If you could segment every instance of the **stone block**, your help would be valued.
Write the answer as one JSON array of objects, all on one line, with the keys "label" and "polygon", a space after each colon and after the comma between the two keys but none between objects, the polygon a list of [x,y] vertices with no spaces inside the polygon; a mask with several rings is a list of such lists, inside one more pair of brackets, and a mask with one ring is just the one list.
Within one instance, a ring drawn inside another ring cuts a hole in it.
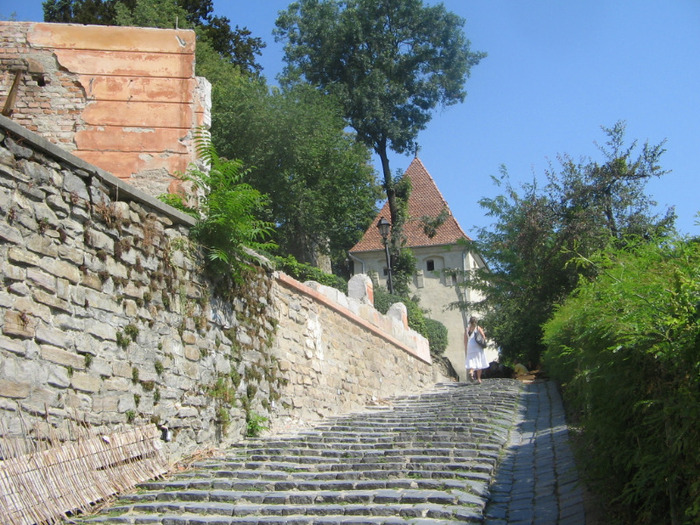
[{"label": "stone block", "polygon": [[14,247],[10,247],[7,253],[7,257],[9,262],[24,266],[41,266],[41,260],[36,254],[29,252],[22,248]]},{"label": "stone block", "polygon": [[55,293],[57,281],[55,276],[50,275],[35,267],[28,267],[26,273],[26,279],[31,282],[50,292]]},{"label": "stone block", "polygon": [[34,300],[38,303],[43,304],[55,310],[62,310],[66,312],[70,312],[70,304],[66,301],[59,298],[52,294],[47,293],[42,290],[36,290],[33,295]]},{"label": "stone block", "polygon": [[89,202],[90,200],[88,191],[84,180],[80,177],[68,171],[64,172],[63,190],[70,194],[72,199],[80,199]]},{"label": "stone block", "polygon": [[70,385],[70,379],[67,368],[61,367],[50,367],[48,371],[47,384],[50,386],[62,389],[68,388]]},{"label": "stone block", "polygon": [[67,333],[52,326],[42,323],[38,323],[35,332],[36,340],[40,343],[46,343],[55,347],[68,348],[72,347],[72,337]]},{"label": "stone block", "polygon": [[108,259],[105,263],[105,268],[109,275],[114,277],[118,277],[123,279],[128,277],[129,272],[126,266],[112,259]]},{"label": "stone block", "polygon": [[33,209],[36,220],[41,224],[46,224],[52,229],[56,229],[60,224],[56,215],[50,207],[43,201],[42,202],[33,203]]},{"label": "stone block", "polygon": [[94,393],[99,391],[102,383],[102,380],[98,377],[86,372],[75,372],[71,379],[71,385],[75,390],[90,393]]},{"label": "stone block", "polygon": [[373,290],[373,284],[371,279],[365,273],[352,276],[348,283],[348,297],[359,301],[363,304],[374,305]]},{"label": "stone block", "polygon": [[32,412],[45,413],[47,407],[51,407],[56,406],[58,391],[52,388],[47,388],[43,386],[34,385],[30,392],[30,394],[23,400],[22,405],[23,410]]},{"label": "stone block", "polygon": [[134,397],[132,393],[126,393],[128,394],[123,394],[118,397],[118,412],[123,413],[129,410],[135,410],[136,408]]},{"label": "stone block", "polygon": [[[84,318],[76,316],[73,312],[66,313],[56,313],[53,317],[53,325],[63,331],[73,331],[84,332],[86,324],[90,324],[93,320],[87,320]],[[76,342],[81,339],[79,337]]]},{"label": "stone block", "polygon": [[28,285],[24,282],[14,282],[7,288],[11,293],[15,295],[26,296],[30,294],[31,290]]},{"label": "stone block", "polygon": [[93,396],[93,412],[117,412],[119,407],[119,395],[113,394],[106,394],[102,395]]},{"label": "stone block", "polygon": [[197,342],[197,338],[195,333],[188,331],[184,331],[181,337],[182,341],[185,345],[193,345]]},{"label": "stone block", "polygon": [[112,369],[115,376],[131,379],[132,375],[132,365],[125,361],[114,360],[112,364]]},{"label": "stone block", "polygon": [[21,382],[0,378],[0,396],[15,399],[23,399],[27,397],[31,390],[31,384],[27,382]]},{"label": "stone block", "polygon": [[[89,371],[94,374],[103,377],[109,377],[113,375],[112,360],[113,356],[108,356],[110,360],[99,357],[93,358],[91,364],[90,362]],[[89,353],[87,351],[84,355],[83,356]],[[78,347],[82,350],[84,348]]]},{"label": "stone block", "polygon": [[66,202],[58,195],[49,195],[46,200],[47,205],[62,218],[61,225],[65,230],[65,226],[64,222],[66,217],[70,212],[70,208]]},{"label": "stone block", "polygon": [[86,235],[89,240],[89,245],[97,250],[105,250],[109,252],[109,253],[113,253],[114,247],[114,241],[111,237],[104,233],[94,228],[88,228],[86,231]]},{"label": "stone block", "polygon": [[[130,377],[121,377],[113,376],[105,379],[103,383],[103,391],[106,392],[114,391],[117,392],[126,392],[130,391],[133,387],[133,382]],[[129,373],[131,376],[131,368],[129,368]]]},{"label": "stone block", "polygon": [[[69,261],[72,265],[78,266],[82,265],[84,260],[84,255],[81,250],[77,250],[73,244],[70,245],[62,244],[58,246],[58,255],[61,259]],[[61,221],[62,223],[65,221]]]},{"label": "stone block", "polygon": [[78,370],[85,370],[85,359],[82,355],[64,350],[58,347],[44,344],[45,345],[40,345],[41,353],[41,357],[47,361]]},{"label": "stone block", "polygon": [[393,303],[390,307],[387,313],[387,317],[397,320],[402,325],[404,329],[408,330],[407,310],[406,306],[402,303]]},{"label": "stone block", "polygon": [[90,289],[85,291],[85,297],[84,301],[86,301],[90,308],[95,308],[116,314],[121,312],[121,308],[116,301],[116,297]]},{"label": "stone block", "polygon": [[58,254],[58,248],[52,241],[50,238],[43,235],[30,235],[24,244],[26,248],[35,253],[52,258],[57,258]]},{"label": "stone block", "polygon": [[139,309],[135,301],[126,299],[122,301],[122,305],[123,311],[126,317],[132,319],[138,316]]},{"label": "stone block", "polygon": [[23,338],[33,338],[35,334],[36,320],[35,320],[25,312],[6,310],[5,313],[3,329],[3,334]]},{"label": "stone block", "polygon": [[22,341],[15,338],[0,336],[0,350],[10,352],[19,356],[23,356],[27,354],[25,345]]},{"label": "stone block", "polygon": [[4,222],[0,223],[0,239],[5,242],[21,245],[23,241],[23,237],[18,229]]},{"label": "stone block", "polygon": [[11,264],[6,262],[2,270],[3,276],[6,279],[18,281],[24,281],[26,278],[26,269],[22,267]]},{"label": "stone block", "polygon": [[191,361],[197,361],[201,358],[201,354],[200,350],[197,346],[193,345],[185,345],[184,350],[184,354],[187,359]]},{"label": "stone block", "polygon": [[74,284],[80,283],[81,277],[81,271],[72,264],[68,262],[60,260],[47,260],[43,266],[43,267],[48,273],[60,278],[64,278]]},{"label": "stone block", "polygon": [[39,304],[29,297],[17,297],[13,304],[13,308],[18,311],[27,313],[30,318],[39,319],[49,325],[52,321],[51,309],[44,305]]},{"label": "stone block", "polygon": [[[102,289],[102,282],[100,278],[97,274],[90,272],[86,273],[83,273],[81,284],[90,288],[98,291]],[[84,291],[76,291],[72,300],[78,304],[84,304],[85,300],[85,296]]]}]

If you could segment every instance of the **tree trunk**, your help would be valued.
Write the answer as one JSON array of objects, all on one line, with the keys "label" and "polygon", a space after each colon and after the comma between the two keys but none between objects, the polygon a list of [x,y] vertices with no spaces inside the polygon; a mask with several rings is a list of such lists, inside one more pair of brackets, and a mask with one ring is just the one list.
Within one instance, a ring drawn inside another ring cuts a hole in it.
[{"label": "tree trunk", "polygon": [[377,147],[376,151],[380,158],[382,166],[384,183],[383,185],[388,199],[390,214],[390,220],[392,225],[396,224],[397,216],[397,210],[395,192],[387,152],[385,144],[383,147]]}]

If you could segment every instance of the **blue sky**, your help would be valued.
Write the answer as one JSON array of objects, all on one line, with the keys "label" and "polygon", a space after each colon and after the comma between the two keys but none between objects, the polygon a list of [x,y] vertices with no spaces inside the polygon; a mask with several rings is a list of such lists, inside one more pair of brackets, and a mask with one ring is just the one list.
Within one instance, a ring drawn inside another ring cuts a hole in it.
[{"label": "blue sky", "polygon": [[[544,172],[551,163],[557,168],[557,154],[602,159],[595,143],[606,140],[600,126],[611,127],[618,119],[627,122],[627,139],[656,144],[666,139],[661,165],[672,172],[647,184],[647,193],[657,201],[661,210],[675,205],[680,232],[700,236],[697,214],[700,207],[700,1],[604,0],[569,1],[553,0],[444,0],[445,7],[466,19],[464,30],[474,49],[489,54],[472,72],[466,84],[467,98],[463,104],[437,110],[427,129],[419,135],[420,158],[434,178],[460,224],[469,235],[476,236],[475,227],[488,226],[491,222],[477,202],[482,197],[493,197],[501,192],[490,180],[504,164],[516,185],[534,180],[544,181]],[[259,60],[271,82],[283,66],[281,47],[271,35],[277,13],[290,3],[286,0],[214,0],[215,13],[229,18],[233,25],[245,26],[268,44]],[[42,20],[41,0],[0,0],[0,19],[7,19],[14,11],[17,20]],[[392,156],[392,171],[405,170],[412,157]]]}]

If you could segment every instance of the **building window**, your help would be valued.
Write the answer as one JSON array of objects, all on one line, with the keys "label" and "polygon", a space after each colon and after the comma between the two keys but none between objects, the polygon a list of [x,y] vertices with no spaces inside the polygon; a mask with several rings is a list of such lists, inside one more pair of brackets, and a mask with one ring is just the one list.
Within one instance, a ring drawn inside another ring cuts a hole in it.
[{"label": "building window", "polygon": [[426,269],[431,272],[435,270],[435,265],[434,260],[430,259],[426,261]]}]

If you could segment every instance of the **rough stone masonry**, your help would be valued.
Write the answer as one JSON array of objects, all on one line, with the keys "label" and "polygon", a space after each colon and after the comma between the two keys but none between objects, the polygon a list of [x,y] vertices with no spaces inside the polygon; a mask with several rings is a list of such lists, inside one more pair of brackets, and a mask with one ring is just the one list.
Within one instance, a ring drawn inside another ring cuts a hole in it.
[{"label": "rough stone masonry", "polygon": [[302,426],[321,417],[340,413],[397,393],[421,392],[436,381],[425,339],[406,327],[404,311],[385,318],[371,307],[371,284],[361,281],[357,300],[319,286],[309,287],[261,266],[245,291],[230,301],[222,299],[201,271],[201,253],[188,237],[193,220],[5,118],[0,116],[0,416],[9,436],[29,432],[31,438],[42,439],[51,428],[67,437],[71,421],[84,421],[100,433],[144,423],[168,428],[173,438],[165,447],[173,460],[196,450],[236,442],[245,434],[247,424],[256,417],[267,417],[272,430]]}]

